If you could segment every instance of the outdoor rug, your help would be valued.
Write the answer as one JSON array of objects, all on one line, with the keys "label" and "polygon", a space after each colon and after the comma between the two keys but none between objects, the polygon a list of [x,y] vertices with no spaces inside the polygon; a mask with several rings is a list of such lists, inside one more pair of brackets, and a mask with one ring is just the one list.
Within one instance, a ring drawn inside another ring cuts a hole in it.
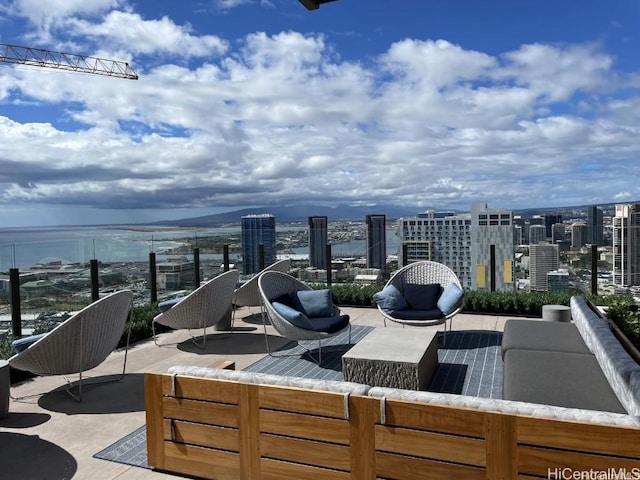
[{"label": "outdoor rug", "polygon": [[94,455],[94,458],[102,459],[124,464],[150,469],[147,463],[146,438],[146,426],[143,425],[113,444],[107,447]]},{"label": "outdoor rug", "polygon": [[[501,398],[503,373],[500,351],[502,333],[490,331],[453,331],[446,334],[446,342],[443,346],[443,333],[439,333],[438,367],[427,390],[436,392],[462,394],[490,398]],[[344,353],[373,330],[373,327],[353,325],[349,345],[347,332],[323,341],[322,348],[322,367],[318,366],[309,356],[308,352],[296,342],[290,342],[276,352],[277,355],[293,355],[288,357],[278,358],[267,356],[244,369],[247,371],[321,379],[342,380],[341,358]],[[148,468],[146,452],[146,433],[144,425],[93,456],[97,458],[140,467]],[[313,357],[317,356],[317,342],[300,342],[310,350]]]},{"label": "outdoor rug", "polygon": [[374,329],[370,326],[352,325],[351,330],[351,343],[349,343],[348,332],[343,332],[322,341],[322,363],[320,367],[314,360],[318,358],[318,341],[291,341],[273,353],[281,358],[268,355],[242,370],[246,371],[298,377],[328,380],[343,380],[342,369],[342,356],[358,342]]},{"label": "outdoor rug", "polygon": [[[488,331],[453,331],[446,334],[446,344],[438,348],[438,358],[439,364],[428,388],[429,391],[460,394],[480,397],[502,399],[503,365],[501,354],[502,332]],[[439,344],[443,343],[442,333],[440,333]]]},{"label": "outdoor rug", "polygon": [[[491,398],[502,398],[502,361],[500,353],[502,338],[502,333],[493,331],[454,331],[446,334],[446,345],[441,331],[439,334],[438,367],[427,390],[444,393],[452,393]],[[287,354],[287,357],[277,358],[266,356],[243,370],[254,372],[331,380],[343,380],[341,358],[346,351],[372,331],[373,327],[353,325],[351,343],[348,343],[347,332],[323,341],[322,348],[322,366],[318,366],[309,356],[306,350],[295,342],[291,342],[278,351],[276,355]],[[299,342],[307,347],[317,359],[317,342]]]}]

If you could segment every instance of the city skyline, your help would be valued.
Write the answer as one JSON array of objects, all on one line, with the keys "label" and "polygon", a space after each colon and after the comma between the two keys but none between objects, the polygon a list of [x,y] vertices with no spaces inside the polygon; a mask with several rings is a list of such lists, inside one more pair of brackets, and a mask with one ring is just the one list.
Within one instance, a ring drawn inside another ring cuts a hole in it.
[{"label": "city skyline", "polygon": [[30,0],[10,0],[0,3],[1,42],[128,61],[140,78],[132,81],[0,63],[0,228],[24,226],[135,224],[207,215],[246,207],[284,205],[390,205],[465,211],[470,204],[488,203],[515,211],[535,203],[539,208],[636,202],[640,197],[637,181],[640,88],[636,80],[640,71],[638,24],[640,7],[630,2],[580,4],[543,0],[533,3],[457,1],[435,3],[407,2],[396,5],[376,0],[364,7],[355,0],[338,0],[310,13],[296,0],[237,0],[132,2],[128,0],[86,0],[82,2],[50,2],[45,8]]}]

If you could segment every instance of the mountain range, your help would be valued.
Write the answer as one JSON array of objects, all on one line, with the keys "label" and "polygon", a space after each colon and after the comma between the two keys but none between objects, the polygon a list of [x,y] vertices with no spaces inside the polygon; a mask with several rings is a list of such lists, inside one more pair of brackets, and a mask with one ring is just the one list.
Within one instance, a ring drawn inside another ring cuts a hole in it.
[{"label": "mountain range", "polygon": [[[411,216],[428,210],[443,211],[434,208],[416,207],[408,207],[392,205],[380,205],[358,206],[340,205],[333,207],[305,205],[290,205],[288,206],[277,206],[248,208],[217,214],[172,220],[168,220],[155,222],[149,225],[160,225],[184,227],[205,227],[218,226],[226,224],[239,223],[242,216],[257,214],[271,214],[275,216],[277,221],[285,223],[300,222],[306,222],[309,216],[327,216],[331,221],[354,220],[363,220],[369,214],[384,214],[390,219]],[[586,217],[587,208],[592,205],[537,208],[513,209],[513,214],[528,218],[534,215],[560,214],[565,218],[575,218]],[[603,209],[605,216],[611,216],[617,202],[597,205]],[[459,213],[463,211],[445,210]],[[624,202],[626,203],[640,203],[640,202]]]},{"label": "mountain range", "polygon": [[271,214],[275,216],[277,221],[286,223],[307,221],[308,216],[327,216],[331,221],[346,220],[363,220],[367,214],[383,214],[390,218],[414,215],[419,212],[425,211],[425,208],[407,207],[401,207],[393,205],[354,206],[344,205],[339,205],[335,207],[317,206],[294,206],[279,206],[248,208],[224,213],[174,220],[155,221],[152,225],[166,225],[182,227],[197,227],[218,226],[222,224],[239,223],[242,216],[258,214]]}]

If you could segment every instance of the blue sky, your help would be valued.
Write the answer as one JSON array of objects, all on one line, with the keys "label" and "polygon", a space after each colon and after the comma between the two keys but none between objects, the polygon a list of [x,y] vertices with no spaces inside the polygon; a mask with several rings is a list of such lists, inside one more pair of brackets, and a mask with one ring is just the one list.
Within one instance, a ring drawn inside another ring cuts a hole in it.
[{"label": "blue sky", "polygon": [[189,217],[254,206],[314,204],[393,204],[426,208],[468,210],[474,202],[507,209],[640,201],[640,57],[640,4],[634,0],[601,1],[386,1],[338,0],[309,12],[296,0],[201,0],[197,1],[49,0],[43,9],[41,0],[0,0],[0,42],[128,61],[141,77],[133,81],[0,63],[0,226],[130,223]]}]

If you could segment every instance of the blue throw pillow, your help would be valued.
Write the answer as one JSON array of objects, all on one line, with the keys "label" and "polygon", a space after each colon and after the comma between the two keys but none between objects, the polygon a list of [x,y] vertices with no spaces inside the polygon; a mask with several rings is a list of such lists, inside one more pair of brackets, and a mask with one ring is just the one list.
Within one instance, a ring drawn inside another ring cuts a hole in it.
[{"label": "blue throw pillow", "polygon": [[450,283],[444,290],[437,303],[437,307],[446,315],[450,314],[452,312],[459,307],[463,300],[464,293],[462,289],[455,283]]},{"label": "blue throw pillow", "polygon": [[416,310],[432,310],[436,308],[440,296],[442,292],[442,288],[439,283],[427,284],[421,284],[405,283],[403,286],[403,295],[410,308]]},{"label": "blue throw pillow", "polygon": [[12,354],[16,354],[21,352],[25,350],[37,341],[44,337],[47,333],[41,333],[43,334],[38,334],[25,337],[15,340],[11,343],[12,349]]},{"label": "blue throw pillow", "polygon": [[295,296],[297,299],[299,309],[309,318],[317,318],[330,317],[333,315],[334,309],[331,292],[329,289],[323,289],[321,290],[301,290],[296,292]]},{"label": "blue throw pillow", "polygon": [[300,328],[308,330],[314,330],[313,326],[310,321],[308,317],[303,313],[289,306],[282,303],[276,302],[272,302],[271,304],[274,310],[281,316],[286,320],[292,324]]},{"label": "blue throw pillow", "polygon": [[408,305],[399,289],[393,285],[389,284],[383,288],[383,290],[374,294],[373,299],[380,308],[387,311],[394,311],[407,309]]}]

